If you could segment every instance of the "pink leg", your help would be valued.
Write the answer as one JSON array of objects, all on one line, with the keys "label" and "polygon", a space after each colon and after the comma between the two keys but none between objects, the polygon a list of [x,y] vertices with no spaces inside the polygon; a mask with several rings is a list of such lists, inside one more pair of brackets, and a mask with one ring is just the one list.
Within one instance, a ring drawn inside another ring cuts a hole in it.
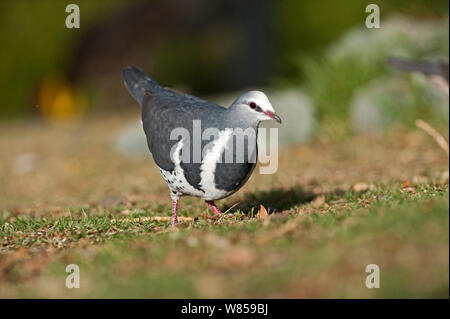
[{"label": "pink leg", "polygon": [[178,223],[177,213],[178,199],[172,199],[172,218],[171,225],[174,225]]},{"label": "pink leg", "polygon": [[213,201],[205,201],[205,202],[211,209],[216,215],[222,215],[222,213],[219,209],[215,204]]}]

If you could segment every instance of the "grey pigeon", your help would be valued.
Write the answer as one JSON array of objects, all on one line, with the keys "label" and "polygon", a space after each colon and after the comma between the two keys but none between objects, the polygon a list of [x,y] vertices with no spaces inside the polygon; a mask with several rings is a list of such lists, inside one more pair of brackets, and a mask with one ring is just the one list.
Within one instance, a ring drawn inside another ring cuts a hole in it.
[{"label": "grey pigeon", "polygon": [[172,225],[177,223],[177,208],[179,197],[187,195],[202,198],[216,215],[222,214],[213,201],[230,196],[243,186],[250,176],[257,162],[257,129],[260,121],[269,120],[281,121],[265,94],[259,91],[251,91],[239,96],[228,109],[193,96],[162,87],[137,67],[126,67],[122,73],[125,85],[131,94],[141,106],[143,128],[147,138],[147,144],[155,162],[169,187],[172,200]]}]

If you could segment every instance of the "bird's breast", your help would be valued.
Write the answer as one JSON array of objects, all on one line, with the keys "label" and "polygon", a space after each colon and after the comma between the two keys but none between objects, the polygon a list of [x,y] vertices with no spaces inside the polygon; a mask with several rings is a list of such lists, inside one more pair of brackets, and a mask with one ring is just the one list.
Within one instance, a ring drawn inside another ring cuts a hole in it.
[{"label": "bird's breast", "polygon": [[218,137],[213,141],[210,147],[205,150],[202,163],[200,167],[200,186],[205,192],[205,199],[213,200],[223,198],[230,195],[239,189],[248,179],[256,163],[257,157],[256,138],[244,137],[238,132],[237,135],[235,130],[229,129],[225,129],[219,133]]},{"label": "bird's breast", "polygon": [[187,156],[186,151],[193,150],[192,144],[196,141],[188,142],[182,139],[175,145],[175,149],[173,157],[174,169],[171,173],[160,169],[161,174],[169,186],[172,191],[184,195],[188,195],[200,197],[206,200],[217,200],[228,196],[235,192],[247,181],[255,166],[257,157],[256,137],[249,136],[241,137],[239,133],[236,135],[233,129],[225,129],[218,132],[214,139],[201,147],[202,154],[200,163],[192,163],[193,156]]}]

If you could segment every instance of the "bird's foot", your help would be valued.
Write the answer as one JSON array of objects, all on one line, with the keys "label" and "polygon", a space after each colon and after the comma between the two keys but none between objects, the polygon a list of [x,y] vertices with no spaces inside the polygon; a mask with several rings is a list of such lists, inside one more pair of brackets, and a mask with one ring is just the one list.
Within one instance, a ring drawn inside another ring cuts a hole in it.
[{"label": "bird's foot", "polygon": [[211,209],[214,213],[215,215],[219,215],[219,216],[223,214],[220,210],[215,204],[213,201],[205,201],[206,203]]}]

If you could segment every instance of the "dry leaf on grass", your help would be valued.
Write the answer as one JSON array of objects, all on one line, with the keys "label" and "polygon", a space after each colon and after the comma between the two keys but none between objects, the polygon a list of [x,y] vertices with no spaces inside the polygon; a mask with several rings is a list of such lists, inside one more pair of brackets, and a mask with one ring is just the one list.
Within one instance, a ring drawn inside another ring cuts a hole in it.
[{"label": "dry leaf on grass", "polygon": [[416,191],[416,187],[415,187],[411,185],[409,180],[406,180],[402,185],[403,192],[404,191],[410,193],[412,193]]},{"label": "dry leaf on grass", "polygon": [[261,204],[260,205],[260,209],[257,214],[256,217],[256,218],[260,219],[264,219],[268,217],[269,217],[269,215],[265,207]]}]

